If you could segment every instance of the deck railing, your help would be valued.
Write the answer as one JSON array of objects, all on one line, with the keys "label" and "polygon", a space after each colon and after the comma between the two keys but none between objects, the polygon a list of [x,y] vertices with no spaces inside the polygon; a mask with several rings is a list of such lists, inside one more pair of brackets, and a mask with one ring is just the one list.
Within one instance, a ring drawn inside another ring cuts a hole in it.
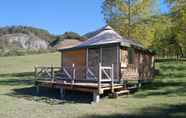
[{"label": "deck railing", "polygon": [[72,66],[55,67],[51,66],[52,67],[44,66],[36,66],[35,69],[35,78],[38,79],[44,79],[50,81],[55,81],[56,79],[69,80],[73,83],[72,84],[76,81],[74,80],[78,80],[78,78],[77,76],[80,72],[77,71],[81,71],[85,69],[86,69],[86,79],[88,75],[88,74],[94,79],[96,80],[98,84],[99,92],[100,92],[102,84],[103,83],[110,83],[110,84],[113,89],[114,81],[114,67],[113,63],[112,66],[101,66],[103,65],[99,64],[99,75],[97,78],[91,69],[90,68],[80,67],[81,66],[76,67],[75,64],[72,64]]},{"label": "deck railing", "polygon": [[139,76],[138,69],[134,64],[128,64],[127,67],[121,67],[121,79],[130,80],[137,80]]},{"label": "deck railing", "polygon": [[43,79],[50,80],[54,81],[55,79],[55,73],[56,73],[62,68],[60,67],[56,67],[50,66],[52,67],[46,66],[35,66],[35,78],[37,79],[41,79],[42,78]]}]

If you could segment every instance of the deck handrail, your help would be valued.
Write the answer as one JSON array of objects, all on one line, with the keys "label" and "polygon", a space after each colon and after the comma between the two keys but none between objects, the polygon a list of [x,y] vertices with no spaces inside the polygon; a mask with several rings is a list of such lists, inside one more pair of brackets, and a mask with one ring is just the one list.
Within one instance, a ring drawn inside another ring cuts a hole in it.
[{"label": "deck handrail", "polygon": [[[47,76],[46,78],[52,80],[50,81],[55,81],[56,77],[57,77],[56,73],[58,72],[61,73],[63,71],[65,74],[73,84],[77,79],[76,75],[78,74],[76,70],[79,70],[80,66],[75,66],[75,64],[73,64],[70,66],[71,65],[67,66],[58,67],[50,66],[35,66],[35,76],[36,80],[40,78],[38,77],[42,77],[43,74]],[[100,62],[99,67],[99,77],[96,77],[92,71],[91,72],[90,68],[84,68],[88,70],[85,71],[88,72],[93,76],[95,76],[95,79],[97,79],[99,90],[101,89],[101,83],[104,82],[109,82],[111,84],[111,88],[113,86],[114,82],[114,67],[113,63],[112,66],[102,66]],[[87,77],[87,72],[86,75]],[[103,77],[104,74],[104,79]]]}]

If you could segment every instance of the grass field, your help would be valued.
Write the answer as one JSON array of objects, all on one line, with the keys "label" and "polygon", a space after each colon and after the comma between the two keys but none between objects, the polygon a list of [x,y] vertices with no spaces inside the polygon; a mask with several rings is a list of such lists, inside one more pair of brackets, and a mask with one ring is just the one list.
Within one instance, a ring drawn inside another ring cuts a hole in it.
[{"label": "grass field", "polygon": [[51,66],[53,64],[55,66],[59,66],[60,64],[60,54],[58,53],[53,53],[51,54],[45,54],[35,55],[23,56],[11,57],[13,56],[9,57],[0,57],[0,74],[16,73],[29,72],[33,71],[34,67],[34,66],[39,65],[46,65]]},{"label": "grass field", "polygon": [[[59,99],[57,95],[56,95],[58,91],[50,90],[42,90],[46,92],[38,96],[35,93],[35,89],[31,86],[33,86],[33,78],[32,74],[25,74],[23,73],[32,71],[34,65],[47,64],[53,64],[58,65],[59,63],[60,56],[57,53],[53,54],[35,55],[23,57],[12,57],[0,58],[0,74],[4,74],[0,78],[0,118],[185,118],[186,116],[186,62],[165,62],[157,63],[156,65],[160,70],[160,74],[156,77],[155,81],[150,84],[142,86],[144,87],[135,93],[128,96],[122,96],[115,99],[111,99],[106,97],[102,98],[100,103],[94,104],[84,103],[72,100],[63,101]],[[8,73],[19,73],[17,74],[6,74]]]}]

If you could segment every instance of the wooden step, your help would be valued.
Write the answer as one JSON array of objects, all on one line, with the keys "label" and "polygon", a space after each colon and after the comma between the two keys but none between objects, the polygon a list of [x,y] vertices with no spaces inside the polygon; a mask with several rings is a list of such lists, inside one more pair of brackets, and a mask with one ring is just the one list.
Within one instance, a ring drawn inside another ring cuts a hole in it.
[{"label": "wooden step", "polygon": [[127,94],[131,91],[127,90],[122,90],[114,93],[118,94],[116,95],[118,96],[122,94]]},{"label": "wooden step", "polygon": [[129,90],[122,90],[115,92],[109,95],[110,98],[117,98],[119,95],[126,94],[128,95],[130,92]]}]

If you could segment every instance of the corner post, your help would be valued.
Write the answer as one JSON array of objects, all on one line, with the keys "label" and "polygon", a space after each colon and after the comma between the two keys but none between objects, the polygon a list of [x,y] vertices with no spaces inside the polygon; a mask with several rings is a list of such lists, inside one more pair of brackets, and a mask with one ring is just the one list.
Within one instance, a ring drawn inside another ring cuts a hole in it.
[{"label": "corner post", "polygon": [[72,80],[72,84],[74,84],[75,78],[76,75],[74,74],[76,73],[75,64],[72,64],[73,72]]},{"label": "corner post", "polygon": [[39,89],[40,91],[39,86],[40,85],[36,85],[36,93],[38,96],[39,93]]},{"label": "corner post", "polygon": [[65,94],[64,88],[60,88],[60,97],[62,100],[63,98],[64,100]]},{"label": "corner post", "polygon": [[112,68],[111,72],[112,70],[111,75],[111,92],[114,93],[114,64],[112,64]]},{"label": "corner post", "polygon": [[98,92],[96,91],[94,91],[93,94],[93,101],[94,103],[98,103],[100,100],[100,96]]},{"label": "corner post", "polygon": [[54,81],[55,78],[54,77],[54,68],[52,64],[51,67],[51,78],[53,83]]},{"label": "corner post", "polygon": [[100,62],[99,64],[99,71],[98,84],[98,88],[99,94],[101,91],[101,85],[102,73],[102,67]]},{"label": "corner post", "polygon": [[39,86],[37,82],[37,78],[38,80],[37,75],[38,77],[37,72],[37,66],[35,66],[34,69],[35,78],[35,82],[36,94],[39,94]]}]

